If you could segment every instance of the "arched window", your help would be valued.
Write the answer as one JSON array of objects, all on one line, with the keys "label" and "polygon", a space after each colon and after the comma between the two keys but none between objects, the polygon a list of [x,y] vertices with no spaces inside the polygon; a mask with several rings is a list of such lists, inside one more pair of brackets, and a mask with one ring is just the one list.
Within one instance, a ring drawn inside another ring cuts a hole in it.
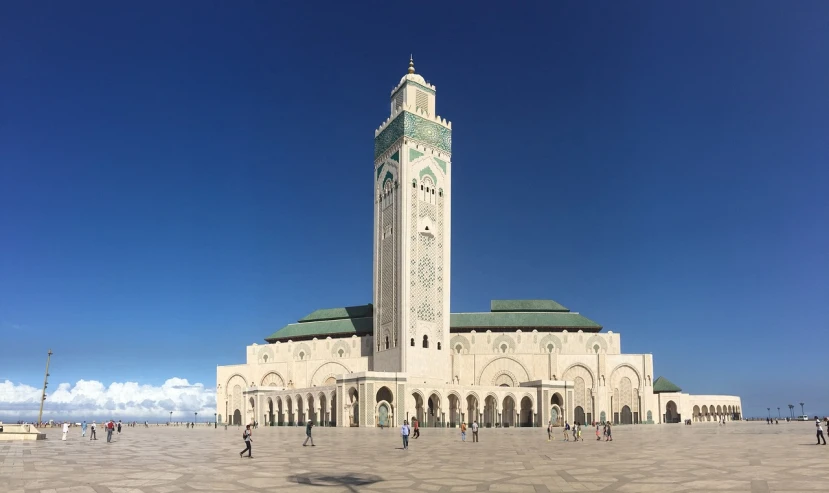
[{"label": "arched window", "polygon": [[389,349],[389,339],[387,335],[385,338],[385,349]]},{"label": "arched window", "polygon": [[426,335],[423,336],[423,340],[422,347],[424,348],[428,348],[429,346],[428,336]]},{"label": "arched window", "polygon": [[596,354],[598,354],[600,349],[600,346],[597,344],[593,346],[593,348]]},{"label": "arched window", "polygon": [[268,360],[268,355],[266,354],[264,355],[263,356],[263,360],[266,364]]},{"label": "arched window", "polygon": [[456,352],[459,354],[460,354],[462,350],[462,346],[461,344],[457,344],[455,347]]},{"label": "arched window", "polygon": [[304,351],[301,351],[299,354],[299,359],[302,360],[303,360],[305,355]]},{"label": "arched window", "polygon": [[437,344],[437,350],[441,350],[441,344],[439,341]]},{"label": "arched window", "polygon": [[500,347],[502,353],[506,353],[508,347],[506,343],[503,343]]},{"label": "arched window", "polygon": [[554,345],[551,343],[547,345],[547,349],[549,353],[552,353],[554,349]]},{"label": "arched window", "polygon": [[344,354],[344,350],[343,349],[339,349],[338,354],[340,358],[342,358]]},{"label": "arched window", "polygon": [[415,339],[413,338],[411,338],[410,344],[413,348],[415,345]]}]

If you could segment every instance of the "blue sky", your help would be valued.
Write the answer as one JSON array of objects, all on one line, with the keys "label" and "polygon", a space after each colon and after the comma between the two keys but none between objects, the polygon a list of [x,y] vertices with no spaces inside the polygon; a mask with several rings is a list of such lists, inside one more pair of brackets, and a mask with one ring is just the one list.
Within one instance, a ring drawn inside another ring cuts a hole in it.
[{"label": "blue sky", "polygon": [[134,5],[52,2],[5,5],[0,29],[0,339],[21,344],[0,344],[0,380],[39,387],[47,348],[53,348],[52,382],[138,382],[157,387],[174,377],[215,387],[215,365],[243,362],[245,346],[318,308],[371,302],[372,132],[388,115],[388,97],[414,52],[417,71],[437,86],[437,113],[453,122],[453,204],[452,311],[486,311],[492,298],[550,298],[622,334],[623,351],[654,353],[656,371],[692,393],[741,394],[746,415],[765,415],[766,409],[806,400],[806,412],[829,414],[829,396],[815,393],[815,374],[825,373],[829,323],[829,124],[828,3],[735,2],[657,2],[419,3],[415,18],[408,3],[324,4],[312,2],[144,2]]}]

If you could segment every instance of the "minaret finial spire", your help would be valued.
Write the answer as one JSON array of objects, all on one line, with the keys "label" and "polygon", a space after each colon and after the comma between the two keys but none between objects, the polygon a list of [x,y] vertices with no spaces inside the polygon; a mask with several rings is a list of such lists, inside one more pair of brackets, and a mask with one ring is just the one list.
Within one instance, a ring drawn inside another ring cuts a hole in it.
[{"label": "minaret finial spire", "polygon": [[413,55],[410,54],[410,61],[408,71],[409,74],[414,74],[415,72],[414,64],[413,59]]}]

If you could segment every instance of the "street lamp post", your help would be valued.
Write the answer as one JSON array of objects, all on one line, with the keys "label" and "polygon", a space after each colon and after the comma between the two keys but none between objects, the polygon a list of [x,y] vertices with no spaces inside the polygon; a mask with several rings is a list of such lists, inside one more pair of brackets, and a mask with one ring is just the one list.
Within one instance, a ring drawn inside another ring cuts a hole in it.
[{"label": "street lamp post", "polygon": [[214,429],[218,428],[217,427],[217,413],[214,413]]},{"label": "street lamp post", "polygon": [[173,412],[171,410],[170,412],[170,418],[169,422],[171,425],[172,417]]},{"label": "street lamp post", "polygon": [[801,407],[801,415],[804,415],[805,413],[803,407],[804,407],[804,403],[802,402],[799,403]]},{"label": "street lamp post", "polygon": [[780,415],[780,407],[776,408],[778,409],[778,418],[779,420],[781,416]]},{"label": "street lamp post", "polygon": [[769,413],[768,415],[769,420],[770,418],[770,408],[767,407],[768,413]]},{"label": "street lamp post", "polygon": [[47,354],[47,362],[42,393],[42,399],[41,397],[40,407],[37,424],[39,426],[41,425],[42,419],[43,406],[46,398],[46,390],[48,382],[49,371],[49,367],[51,356],[53,353],[50,348]]},{"label": "street lamp post", "polygon": [[793,417],[794,419],[793,412],[794,405],[790,404],[788,406],[790,410],[790,416],[793,420]]},{"label": "street lamp post", "polygon": [[194,424],[197,423],[197,414],[199,413],[195,412],[194,413]]}]

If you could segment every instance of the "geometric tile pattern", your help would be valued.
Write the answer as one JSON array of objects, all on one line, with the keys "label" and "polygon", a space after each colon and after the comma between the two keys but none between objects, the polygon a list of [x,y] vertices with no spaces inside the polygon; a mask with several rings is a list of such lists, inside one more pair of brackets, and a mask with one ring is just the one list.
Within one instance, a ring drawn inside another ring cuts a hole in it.
[{"label": "geometric tile pattern", "polygon": [[409,111],[402,111],[380,134],[375,137],[375,149],[374,158],[376,159],[386,151],[404,135],[411,139],[451,154],[451,129],[421,117]]},{"label": "geometric tile pattern", "polygon": [[461,442],[457,430],[421,428],[421,438],[410,440],[410,450],[403,451],[398,429],[358,428],[314,428],[315,447],[301,447],[305,428],[287,427],[261,428],[253,431],[253,459],[237,457],[243,447],[239,428],[177,427],[127,428],[108,445],[102,433],[95,442],[80,436],[79,428],[72,428],[68,442],[60,441],[60,429],[45,429],[48,440],[33,442],[0,442],[0,491],[7,493],[166,493],[192,491],[232,491],[351,492],[412,491],[437,492],[474,491],[513,492],[598,491],[625,492],[791,492],[826,491],[829,471],[825,466],[829,447],[814,446],[813,423],[774,424],[733,422],[722,428],[715,424],[619,426],[614,429],[614,442],[597,442],[589,430],[585,430],[582,442],[563,442],[560,427],[549,443],[544,428],[481,429],[479,443]]}]

